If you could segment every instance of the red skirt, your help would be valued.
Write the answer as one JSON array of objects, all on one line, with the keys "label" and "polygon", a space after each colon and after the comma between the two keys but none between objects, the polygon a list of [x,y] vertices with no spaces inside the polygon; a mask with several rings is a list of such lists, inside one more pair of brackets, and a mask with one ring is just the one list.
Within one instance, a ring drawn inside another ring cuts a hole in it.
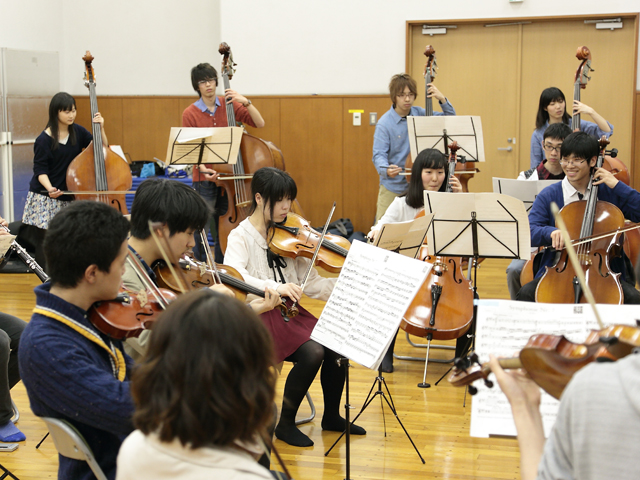
[{"label": "red skirt", "polygon": [[275,309],[261,314],[260,317],[271,334],[274,343],[276,359],[276,363],[280,363],[292,354],[303,344],[309,340],[312,331],[317,323],[318,319],[302,307],[298,305],[299,313],[296,317],[290,318],[289,322],[285,322],[280,309]]}]

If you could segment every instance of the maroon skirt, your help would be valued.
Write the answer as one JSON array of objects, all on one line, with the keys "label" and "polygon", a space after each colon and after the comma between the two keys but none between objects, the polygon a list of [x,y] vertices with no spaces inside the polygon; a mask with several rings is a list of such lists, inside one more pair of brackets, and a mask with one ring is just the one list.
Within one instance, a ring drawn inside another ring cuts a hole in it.
[{"label": "maroon skirt", "polygon": [[280,363],[292,354],[303,344],[309,340],[312,331],[317,323],[318,319],[302,307],[298,305],[299,311],[298,315],[285,322],[281,312],[278,308],[259,315],[272,336],[274,343],[276,359],[276,363]]}]

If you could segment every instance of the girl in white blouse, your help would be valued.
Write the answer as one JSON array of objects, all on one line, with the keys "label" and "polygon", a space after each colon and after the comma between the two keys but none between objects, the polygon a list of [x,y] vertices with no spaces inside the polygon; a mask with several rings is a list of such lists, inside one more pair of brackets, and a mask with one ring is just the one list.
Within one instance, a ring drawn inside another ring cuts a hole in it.
[{"label": "girl in white blouse", "polygon": [[[435,149],[425,149],[418,154],[412,167],[411,178],[407,191],[404,195],[396,197],[383,216],[371,229],[368,235],[370,239],[375,240],[384,224],[413,220],[419,212],[424,209],[424,191],[444,192],[448,183],[453,192],[462,192],[462,187],[459,181],[454,175],[449,179],[447,159],[443,153]],[[389,373],[393,372],[393,352],[395,344],[395,337],[384,357],[380,367],[383,372]]]},{"label": "girl in white blouse", "polygon": [[[237,269],[248,283],[263,290],[268,287],[295,301],[299,301],[303,293],[301,286],[310,260],[305,258],[285,259],[271,252],[268,246],[276,224],[284,222],[297,193],[296,184],[286,172],[268,166],[255,172],[252,179],[252,214],[238,225],[228,236],[225,263]],[[279,310],[272,310],[260,315],[273,337],[276,353],[276,362],[290,361],[295,363],[288,376],[285,385],[281,416],[275,431],[276,437],[292,445],[304,447],[313,446],[313,441],[296,427],[295,418],[298,408],[320,368],[325,408],[321,425],[324,430],[343,432],[345,428],[345,421],[340,414],[340,404],[345,378],[345,369],[336,364],[339,355],[310,339],[310,335],[318,319],[303,308],[299,306],[300,314],[285,321]],[[303,292],[310,297],[327,301],[337,278],[323,278],[313,268]],[[351,433],[361,435],[366,433],[364,429],[352,424],[350,428]]]}]

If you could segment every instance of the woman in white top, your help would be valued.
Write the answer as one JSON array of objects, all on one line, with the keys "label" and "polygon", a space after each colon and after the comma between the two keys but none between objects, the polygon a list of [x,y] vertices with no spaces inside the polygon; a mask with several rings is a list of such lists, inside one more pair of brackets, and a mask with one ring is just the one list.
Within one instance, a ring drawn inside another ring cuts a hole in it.
[{"label": "woman in white top", "polygon": [[276,377],[273,360],[273,347],[269,333],[252,310],[237,300],[208,289],[202,289],[181,296],[163,313],[155,324],[146,354],[132,375],[131,392],[136,406],[133,421],[137,429],[124,442],[118,454],[116,479],[121,480],[203,479],[209,478],[274,480],[269,471],[255,461],[262,452],[256,440],[267,437],[267,426],[272,421]]},{"label": "woman in white top", "polygon": [[[462,187],[458,179],[454,176],[449,179],[447,159],[443,153],[435,149],[425,149],[418,154],[412,167],[411,178],[406,194],[395,198],[383,216],[376,225],[371,228],[368,237],[375,240],[383,225],[387,223],[401,222],[414,219],[418,213],[424,209],[424,191],[445,192],[448,183],[453,192],[462,192]],[[395,336],[379,368],[384,372],[393,373],[393,352],[395,344]]]},{"label": "woman in white top", "polygon": [[374,240],[384,224],[413,220],[419,212],[424,209],[424,190],[446,192],[446,187],[449,183],[453,192],[462,192],[462,187],[459,181],[455,176],[449,179],[447,158],[437,149],[425,149],[420,152],[412,166],[411,179],[407,190],[403,195],[396,197],[385,213],[370,231],[368,237]]},{"label": "woman in white top", "polygon": [[[246,282],[260,289],[271,288],[295,301],[299,301],[303,292],[300,286],[311,260],[305,258],[285,259],[271,252],[268,245],[277,224],[285,221],[291,205],[297,194],[296,184],[286,172],[267,166],[255,172],[252,179],[252,214],[238,225],[229,235],[225,255],[225,263],[237,269],[243,276]],[[300,314],[286,321],[277,309],[260,315],[273,337],[276,353],[276,362],[290,361],[295,363],[288,376],[284,391],[281,417],[275,430],[276,437],[292,445],[304,447],[313,445],[313,441],[296,427],[295,418],[298,408],[321,366],[321,378],[325,407],[321,426],[325,430],[342,432],[345,428],[345,421],[340,414],[340,404],[345,378],[345,369],[336,364],[339,355],[310,339],[310,335],[318,319],[303,308],[299,306]],[[337,278],[323,278],[312,268],[303,293],[313,298],[328,300]],[[366,433],[361,427],[351,424],[351,433],[362,435]]]}]

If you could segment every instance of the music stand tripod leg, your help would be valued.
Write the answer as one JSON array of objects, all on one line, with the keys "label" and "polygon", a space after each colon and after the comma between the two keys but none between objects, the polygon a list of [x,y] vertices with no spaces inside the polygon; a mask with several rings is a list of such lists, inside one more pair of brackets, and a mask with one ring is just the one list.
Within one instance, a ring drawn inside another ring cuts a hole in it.
[{"label": "music stand tripod leg", "polygon": [[[376,377],[363,406],[358,414],[350,424],[354,423],[371,403],[372,403],[376,396],[380,395],[386,402],[411,443],[423,464],[425,464],[425,460],[424,460],[408,432],[402,423],[398,415],[390,392],[380,369],[378,371],[378,376]],[[325,453],[326,457],[346,433],[346,429]],[[372,395],[373,390],[376,385],[378,385],[378,390]],[[385,387],[386,393],[382,390],[382,384]],[[386,435],[386,429],[385,431],[385,437]]]}]

